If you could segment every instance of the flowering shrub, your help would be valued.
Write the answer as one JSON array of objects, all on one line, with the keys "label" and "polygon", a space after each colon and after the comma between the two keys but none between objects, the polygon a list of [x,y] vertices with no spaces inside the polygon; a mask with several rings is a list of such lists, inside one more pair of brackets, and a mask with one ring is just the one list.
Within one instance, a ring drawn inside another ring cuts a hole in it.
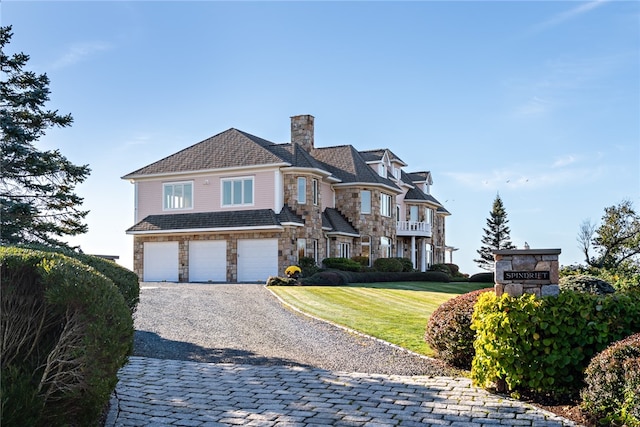
[{"label": "flowering shrub", "polygon": [[285,275],[290,278],[294,278],[297,279],[300,275],[301,271],[300,267],[296,266],[297,265],[293,265],[288,267],[285,269]]}]

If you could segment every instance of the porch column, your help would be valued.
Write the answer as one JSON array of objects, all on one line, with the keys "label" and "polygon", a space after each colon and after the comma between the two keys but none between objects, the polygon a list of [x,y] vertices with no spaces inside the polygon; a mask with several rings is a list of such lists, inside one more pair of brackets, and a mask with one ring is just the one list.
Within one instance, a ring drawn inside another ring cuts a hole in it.
[{"label": "porch column", "polygon": [[411,261],[414,268],[416,268],[416,253],[415,240],[415,236],[412,236],[411,239]]},{"label": "porch column", "polygon": [[427,271],[426,270],[426,246],[424,240],[425,239],[421,239],[421,267],[420,271],[423,272]]}]

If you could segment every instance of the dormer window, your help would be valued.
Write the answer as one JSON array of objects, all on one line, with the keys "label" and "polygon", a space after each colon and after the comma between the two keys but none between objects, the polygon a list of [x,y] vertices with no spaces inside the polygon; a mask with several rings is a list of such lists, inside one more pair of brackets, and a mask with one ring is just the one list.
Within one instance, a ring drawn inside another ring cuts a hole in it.
[{"label": "dormer window", "polygon": [[379,168],[379,175],[386,178],[387,174],[387,169],[385,164],[384,163],[380,163]]}]

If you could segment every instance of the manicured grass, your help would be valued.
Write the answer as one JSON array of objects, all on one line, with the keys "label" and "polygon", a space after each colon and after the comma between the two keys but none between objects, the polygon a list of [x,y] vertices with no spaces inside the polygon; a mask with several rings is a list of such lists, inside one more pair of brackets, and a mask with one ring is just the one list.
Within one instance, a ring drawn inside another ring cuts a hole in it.
[{"label": "manicured grass", "polygon": [[421,354],[432,356],[433,352],[424,341],[424,333],[428,318],[438,306],[452,297],[489,286],[482,283],[395,282],[391,283],[378,283],[356,284],[336,287],[330,286],[303,286],[283,287],[273,286],[268,288],[285,301],[302,311],[392,343]]}]

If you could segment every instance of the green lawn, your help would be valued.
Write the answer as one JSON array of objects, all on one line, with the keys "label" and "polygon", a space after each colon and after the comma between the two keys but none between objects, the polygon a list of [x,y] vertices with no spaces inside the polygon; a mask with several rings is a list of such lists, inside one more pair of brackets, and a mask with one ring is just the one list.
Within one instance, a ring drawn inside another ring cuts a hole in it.
[{"label": "green lawn", "polygon": [[424,332],[429,316],[440,304],[453,297],[475,290],[485,288],[488,284],[480,283],[393,282],[395,283],[378,283],[356,284],[336,287],[330,286],[273,286],[268,288],[285,301],[302,311],[392,343],[421,354],[432,355],[432,351],[424,341]]}]

